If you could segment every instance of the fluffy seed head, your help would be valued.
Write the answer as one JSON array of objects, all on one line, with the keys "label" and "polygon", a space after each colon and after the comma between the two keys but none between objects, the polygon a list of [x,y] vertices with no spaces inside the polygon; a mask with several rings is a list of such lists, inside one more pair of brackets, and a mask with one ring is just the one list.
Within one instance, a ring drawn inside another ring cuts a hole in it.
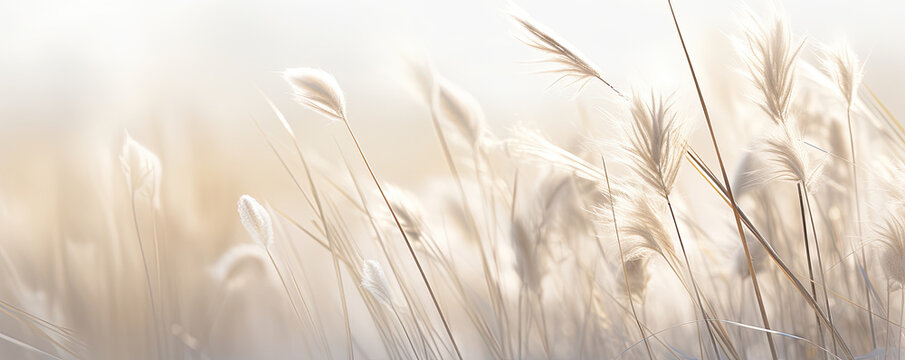
[{"label": "fluffy seed head", "polygon": [[859,63],[857,55],[847,46],[839,46],[836,48],[827,48],[823,50],[824,55],[821,62],[826,72],[834,82],[840,92],[846,100],[849,107],[852,106],[857,90],[862,78],[863,63]]},{"label": "fluffy seed head", "polygon": [[385,194],[392,208],[399,220],[404,230],[412,241],[422,241],[427,234],[426,224],[423,218],[423,211],[420,204],[412,194],[402,189],[391,186],[385,186]]},{"label": "fluffy seed head", "polygon": [[794,46],[792,42],[790,29],[782,18],[777,18],[773,22],[771,27],[763,27],[756,24],[748,26],[745,31],[747,43],[745,60],[749,71],[749,76],[763,96],[760,106],[771,118],[775,123],[784,123],[788,115],[790,106],[795,76],[795,62],[798,54],[804,43],[803,41]]},{"label": "fluffy seed head", "polygon": [[603,79],[597,66],[576,50],[569,44],[535,21],[523,10],[510,3],[509,14],[521,32],[520,39],[525,44],[542,52],[547,57],[540,62],[549,65],[547,72],[559,75],[553,84],[563,80],[570,80],[569,84],[580,83],[579,91],[590,79],[598,79],[620,96],[624,97],[619,91]]},{"label": "fluffy seed head", "polygon": [[470,94],[435,72],[429,63],[421,63],[411,62],[411,71],[417,86],[424,100],[437,114],[440,118],[453,125],[467,142],[471,145],[476,145],[489,132],[486,127],[483,112],[478,102]]},{"label": "fluffy seed head", "polygon": [[761,185],[774,180],[779,180],[799,182],[810,188],[819,175],[822,169],[822,163],[810,167],[801,139],[797,132],[782,125],[779,130],[769,133],[757,146],[757,150],[761,151],[769,164],[766,175],[758,177],[758,181],[762,182]]},{"label": "fluffy seed head", "polygon": [[745,153],[736,168],[735,173],[732,179],[732,189],[736,198],[741,198],[749,192],[766,183],[771,177],[768,172],[761,171],[763,165],[756,153],[750,151]]},{"label": "fluffy seed head", "polygon": [[259,203],[252,197],[248,195],[242,195],[238,202],[238,212],[242,224],[253,240],[264,246],[269,248],[272,244],[274,240],[274,233],[271,218],[269,212]]},{"label": "fluffy seed head", "polygon": [[668,262],[676,264],[678,259],[671,239],[658,213],[663,209],[657,205],[641,190],[636,190],[630,197],[618,203],[623,204],[628,203],[627,207],[619,217],[620,221],[620,231],[623,236],[623,250],[626,261],[647,258],[654,254],[662,256]]},{"label": "fluffy seed head", "polygon": [[372,260],[366,260],[361,271],[361,286],[367,290],[372,296],[382,304],[388,307],[392,307],[392,300],[389,285],[386,277],[378,261]]},{"label": "fluffy seed head", "polygon": [[331,119],[339,121],[345,121],[346,117],[345,104],[343,93],[338,83],[334,77],[323,70],[311,68],[291,68],[284,71],[284,77],[292,86],[295,93],[296,101],[305,106]]},{"label": "fluffy seed head", "polygon": [[675,182],[678,172],[685,146],[685,141],[680,124],[672,107],[670,99],[656,96],[652,93],[649,102],[642,101],[642,97],[635,95],[632,100],[631,110],[632,118],[626,130],[626,137],[623,145],[630,160],[629,165],[648,185],[662,196],[668,196]]},{"label": "fluffy seed head", "polygon": [[881,267],[889,278],[895,283],[901,287],[905,282],[905,219],[905,212],[899,209],[890,213],[880,223],[876,225],[876,233],[875,238],[881,246],[879,254]]},{"label": "fluffy seed head", "polygon": [[510,238],[515,256],[515,267],[521,281],[528,289],[538,294],[541,289],[541,283],[547,270],[546,256],[541,256],[540,252],[543,251],[542,236],[536,226],[532,226],[527,220],[522,217],[517,216],[511,223],[510,234]]},{"label": "fluffy seed head", "polygon": [[123,172],[125,176],[127,183],[131,190],[137,193],[148,194],[152,196],[155,207],[159,208],[159,194],[161,170],[161,163],[158,157],[151,151],[136,141],[126,131],[120,158]]}]

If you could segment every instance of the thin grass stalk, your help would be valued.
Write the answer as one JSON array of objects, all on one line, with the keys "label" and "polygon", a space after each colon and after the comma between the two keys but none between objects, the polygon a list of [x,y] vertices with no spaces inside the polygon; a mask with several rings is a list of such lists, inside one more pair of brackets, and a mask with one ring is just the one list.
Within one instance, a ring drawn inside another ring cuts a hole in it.
[{"label": "thin grass stalk", "polygon": [[288,300],[299,323],[304,328],[304,324],[302,318],[294,301],[287,285],[285,279],[276,262],[269,248],[265,247],[265,251],[274,269],[277,274]]},{"label": "thin grass stalk", "polygon": [[887,287],[886,306],[887,304],[886,314],[884,334],[884,360],[887,358],[889,350],[891,343],[890,333],[891,317],[891,310],[892,306],[891,301],[892,283],[891,279],[887,279]]},{"label": "thin grass stalk", "polygon": [[607,188],[607,193],[610,194],[610,205],[613,221],[614,230],[620,254],[620,260],[623,272],[623,278],[625,283],[632,316],[638,327],[645,345],[649,359],[653,360],[653,353],[637,314],[631,291],[631,286],[628,278],[627,269],[625,262],[625,258],[620,235],[619,234],[618,225],[615,210],[614,197],[613,197],[606,164],[605,159],[601,158],[605,176]]},{"label": "thin grass stalk", "polygon": [[320,213],[319,212],[295,176],[295,175],[291,170],[272,142],[256,120],[253,119],[253,122],[265,140],[272,151],[277,157],[281,164],[284,168],[291,179],[303,196],[310,209],[315,212]]},{"label": "thin grass stalk", "polygon": [[[508,321],[509,317],[503,299],[502,291],[500,290],[499,281],[501,274],[499,270],[498,258],[496,255],[495,236],[496,232],[492,229],[498,229],[498,220],[496,210],[496,204],[494,193],[495,187],[492,180],[497,178],[489,161],[484,153],[479,151],[477,147],[473,148],[472,160],[476,170],[476,179],[478,183],[479,192],[484,203],[485,209],[489,209],[489,214],[485,213],[485,217],[489,218],[486,224],[486,241],[489,246],[496,270],[496,278],[494,278],[485,251],[484,242],[480,241],[480,237],[477,238],[482,262],[482,270],[486,274],[485,279],[496,312],[502,314],[502,321],[497,320],[498,325],[498,329],[502,335],[507,331]],[[489,192],[485,189],[483,176],[481,176],[481,164],[480,157],[485,160],[491,181]],[[466,213],[474,224],[474,219],[469,207],[463,203]],[[460,194],[464,203],[465,195],[460,183]]]},{"label": "thin grass stalk", "polygon": [[414,343],[411,339],[403,321],[399,315],[397,310],[396,310],[395,306],[391,306],[391,310],[394,316],[402,329],[410,348],[412,352],[412,356],[418,357],[418,353],[414,347]]},{"label": "thin grass stalk", "polygon": [[[159,241],[156,223],[156,216],[153,203],[148,205],[151,213],[152,231],[152,239],[154,247],[154,258],[156,275],[155,280],[158,291],[158,297],[161,299],[159,312],[161,327],[157,330],[162,332],[161,341],[162,352],[161,356],[165,358],[169,358],[169,336],[166,335],[166,301],[163,289],[161,277]],[[154,194],[150,197],[153,198]]]},{"label": "thin grass stalk", "polygon": [[[851,104],[846,108],[846,114],[848,129],[851,160],[850,166],[854,191],[857,229],[859,242],[863,240],[862,221],[860,206],[860,198],[857,174],[856,159],[856,152],[854,140],[852,119],[851,114]],[[867,302],[868,312],[868,320],[871,333],[872,343],[872,348],[877,348],[877,343],[872,310],[872,303],[870,295],[870,287],[868,283],[865,283],[865,294]],[[864,248],[861,246],[861,262],[866,267],[866,256]]]},{"label": "thin grass stalk", "polygon": [[[905,314],[905,290],[900,289],[901,294],[899,294],[899,324],[903,323],[902,322],[902,314]],[[901,358],[902,354],[902,328],[903,327],[899,326],[899,332],[896,338],[896,356]]]},{"label": "thin grass stalk", "polygon": [[547,357],[547,359],[551,359],[551,353],[549,341],[550,341],[549,337],[547,334],[546,317],[542,299],[542,295],[540,293],[536,294],[537,300],[537,305],[539,310],[539,314],[540,322],[538,325],[538,332],[540,337],[541,337],[543,348]]},{"label": "thin grass stalk", "polygon": [[[826,274],[822,259],[820,247],[813,215],[808,194],[807,188],[804,189],[805,201],[809,217],[818,261],[818,265],[823,283],[826,284]],[[826,313],[830,326],[834,327],[832,312],[830,308],[828,293],[825,284],[822,288],[825,302]],[[833,354],[838,355],[837,343],[835,337],[831,337],[833,348]]]},{"label": "thin grass stalk", "polygon": [[[521,285],[518,292],[517,315],[517,358],[522,359],[522,318],[521,314],[523,293]],[[512,198],[510,206],[510,223],[515,222],[515,212],[517,201],[517,195],[519,174],[518,169],[516,169],[513,181]]]},{"label": "thin grass stalk", "polygon": [[[368,209],[367,201],[357,179],[352,172],[347,159],[343,153],[343,161],[359,197],[373,230],[378,238],[378,243],[383,253],[389,264],[394,277],[402,290],[404,300],[407,307],[413,308],[412,301],[408,292],[403,286],[403,282],[395,263],[391,258],[389,253],[386,248],[383,237],[376,222]],[[423,337],[423,331],[420,326],[420,322],[414,321],[417,330]],[[400,323],[407,337],[409,337],[408,333],[400,319]],[[417,356],[418,352],[413,352],[413,355]],[[408,342],[412,343],[410,337]],[[397,312],[394,306],[393,311]],[[398,317],[398,313],[395,315]]]},{"label": "thin grass stalk", "polygon": [[[578,347],[579,351],[579,360],[584,360],[584,350],[588,324],[590,319],[590,315],[593,301],[596,290],[594,286],[595,278],[591,276],[588,276],[588,283],[586,286],[590,289],[588,298],[586,301],[586,306],[583,315]],[[592,274],[596,274],[598,262],[595,260],[592,271]],[[645,346],[649,349],[649,344]],[[641,328],[639,323],[639,325],[639,331]]]},{"label": "thin grass stalk", "polygon": [[[325,250],[329,250],[329,246],[326,242],[294,220],[285,213],[281,211],[277,210],[278,213],[307,235]],[[435,348],[439,348],[434,340],[437,335],[432,328],[428,328],[431,341]],[[412,316],[426,316],[424,313],[419,311],[421,307],[413,307],[414,311],[419,313]],[[340,260],[348,267],[350,267],[349,263],[344,259],[340,257]],[[423,343],[426,344],[426,340],[424,338],[424,334],[419,334]],[[403,288],[403,293],[408,296],[412,296]],[[414,321],[416,326],[420,324],[415,317]],[[382,240],[378,232],[379,239]],[[369,216],[370,216],[370,213],[365,213]],[[395,274],[399,280],[398,274]],[[389,257],[388,261],[392,261]]]},{"label": "thin grass stalk", "polygon": [[[482,264],[482,270],[485,274],[485,284],[490,295],[494,306],[494,310],[503,314],[503,322],[498,322],[498,324],[508,324],[508,313],[502,303],[502,296],[498,284],[492,279],[492,275],[478,228],[477,223],[472,213],[462,181],[460,174],[453,158],[447,141],[438,118],[435,104],[437,93],[436,88],[431,94],[430,114],[435,131],[441,145],[445,159],[456,182],[458,191],[470,230],[477,241]],[[504,334],[504,327],[497,330]],[[492,233],[488,228],[488,236]]]},{"label": "thin grass stalk", "polygon": [[21,315],[30,320],[35,324],[40,325],[52,331],[62,337],[75,344],[84,346],[85,344],[75,337],[75,332],[71,329],[54,324],[40,317],[30,313],[0,299],[0,310],[12,317],[20,321],[24,320],[15,314]]},{"label": "thin grass stalk", "polygon": [[773,261],[799,292],[799,293],[811,307],[817,310],[821,320],[825,325],[829,326],[832,331],[833,336],[841,346],[847,359],[854,359],[854,356],[836,328],[829,323],[828,319],[820,310],[817,301],[807,291],[791,270],[779,256],[773,247],[766,240],[743,211],[738,206],[731,203],[727,195],[726,187],[719,181],[708,167],[698,157],[691,148],[686,150],[686,154],[689,160],[695,167],[702,177],[706,179],[714,190],[720,195],[727,204],[734,205],[734,211],[736,211],[745,225],[752,233]]},{"label": "thin grass stalk", "polygon": [[437,309],[445,329],[451,340],[457,356],[461,359],[461,354],[456,343],[445,317],[420,263],[396,213],[389,201],[362,149],[346,115],[344,98],[335,78],[319,69],[303,68],[289,69],[284,73],[284,77],[295,88],[296,101],[302,105],[333,120],[338,120],[343,122],[371,176],[390,212],[406,244],[413,259]]},{"label": "thin grass stalk", "polygon": [[[805,253],[807,260],[809,277],[811,288],[811,294],[815,299],[817,298],[813,267],[811,256],[810,245],[808,236],[803,189],[802,191],[803,186],[801,182],[798,182],[797,187],[800,209],[801,220],[805,249]],[[817,325],[817,330],[821,343],[821,347],[826,345],[822,329],[822,325],[820,321],[820,317],[815,309],[815,318]]]},{"label": "thin grass stalk", "polygon": [[[679,259],[671,257],[661,253],[660,255],[668,266],[670,270],[675,276],[693,303],[693,305],[697,305],[695,294],[692,288],[688,284],[686,280],[682,275],[682,272],[678,269],[680,268]],[[711,316],[706,312],[701,316],[705,319],[715,319]],[[729,353],[735,355],[735,358],[739,358],[737,353],[736,355],[733,349],[729,351]],[[696,320],[692,323],[698,324],[702,321],[706,323],[706,320]],[[727,341],[728,337],[723,334],[723,341]],[[709,311],[713,310],[711,305],[707,303]],[[703,347],[703,342],[699,341],[699,347]],[[700,330],[698,330],[698,338],[700,339]]]},{"label": "thin grass stalk", "polygon": [[[687,356],[681,355],[674,350],[673,347],[664,342],[659,336],[655,335],[655,331],[650,328],[639,318],[639,322],[644,330],[648,333],[653,334],[643,337],[649,341],[652,338],[665,348],[670,354],[674,359],[679,360],[684,358]],[[617,300],[614,295],[608,292],[601,292],[614,302],[616,306],[626,314],[631,315],[632,313],[630,309],[626,307],[623,303]],[[642,343],[644,341],[639,339],[638,343]]]},{"label": "thin grass stalk", "polygon": [[[306,317],[310,322],[313,330],[320,339],[325,349],[326,354],[328,358],[332,358],[330,348],[322,327],[315,324],[314,318],[307,303],[304,298],[302,291],[294,274],[290,271],[290,275],[298,297],[300,298],[303,309],[305,311]],[[301,264],[297,248],[291,241],[289,241],[293,255],[297,258],[295,260]],[[307,285],[307,277],[304,279]],[[305,276],[304,270],[301,275]]]},{"label": "thin grass stalk", "polygon": [[869,86],[865,82],[864,86],[868,91],[871,97],[879,106],[882,110],[884,115],[888,118],[893,125],[899,135],[900,139],[905,139],[905,128],[895,117],[892,113],[885,105],[875,94]]},{"label": "thin grass stalk", "polygon": [[[312,194],[316,201],[313,203],[283,158],[279,154],[274,146],[255,119],[254,123],[291,178],[301,193],[309,206],[317,215],[323,224],[325,224],[322,207],[317,193],[317,189],[312,177],[308,164],[301,151],[294,133],[289,126],[287,122],[282,114],[269,99],[265,97],[273,110],[281,121],[285,126],[292,139],[299,158],[303,165]],[[333,261],[334,270],[338,278],[340,296],[342,301],[342,307],[347,338],[347,345],[350,358],[354,358],[351,335],[341,275],[331,239],[329,235],[324,230],[324,234],[327,239],[327,250],[330,251]],[[294,308],[295,307],[287,288],[287,293]],[[330,352],[329,345],[325,343],[328,353]],[[287,286],[280,275],[284,287]],[[294,309],[297,315],[299,310]],[[300,316],[298,321],[302,322]],[[270,252],[268,247],[267,252]]]},{"label": "thin grass stalk", "polygon": [[[76,359],[80,358],[74,351],[39,329],[33,322],[26,321],[5,306],[0,306],[0,311],[14,319],[21,322],[25,325],[32,331],[44,338],[53,345],[71,355]],[[58,357],[54,356],[23,342],[16,340],[11,342],[19,346],[32,351],[36,351],[43,354],[48,355],[56,359],[61,359]],[[6,337],[6,340],[14,339],[0,332],[0,337]]]},{"label": "thin grass stalk", "polygon": [[524,343],[522,334],[523,318],[522,313],[524,298],[524,293],[523,288],[526,286],[521,285],[518,292],[517,319],[517,332],[518,344],[517,349],[518,354],[517,358],[522,360],[523,347]]},{"label": "thin grass stalk", "polygon": [[481,338],[491,351],[495,357],[504,357],[502,347],[492,333],[490,327],[481,315],[473,311],[473,307],[467,294],[466,287],[463,283],[450,259],[443,257],[441,249],[432,241],[430,236],[425,236],[425,241],[423,241],[426,251],[431,253],[437,261],[436,263],[429,263],[437,267],[437,270],[448,277],[454,287],[456,298],[461,304],[466,312],[470,320],[479,332]]},{"label": "thin grass stalk", "polygon": [[[764,332],[770,332],[811,345],[824,353],[829,354],[829,350],[803,337],[774,330],[768,330],[764,328],[729,320],[721,319],[714,319],[711,321],[722,323],[749,330]],[[651,337],[680,327],[692,324],[702,320],[694,320],[670,326],[660,330],[650,335]],[[640,341],[635,343],[630,347],[622,352],[616,359],[620,359],[628,350],[640,344]],[[842,360],[840,357],[833,355],[833,358]]]},{"label": "thin grass stalk", "polygon": [[347,119],[344,118],[343,121],[362,159],[368,170],[371,177],[378,189],[397,226],[398,229],[406,243],[409,252],[417,267],[421,277],[427,288],[433,303],[439,315],[457,356],[459,360],[463,359],[460,351],[437,299],[428,279],[409,239],[402,225],[390,203],[386,195],[364,153]]},{"label": "thin grass stalk", "polygon": [[331,256],[334,270],[338,283],[339,294],[341,299],[341,304],[347,341],[347,346],[350,359],[354,359],[354,354],[353,343],[345,293],[341,270],[338,262],[337,255],[334,249],[334,240],[328,229],[320,197],[307,162],[304,157],[295,138],[294,134],[292,134],[293,141],[295,145],[299,158],[302,163],[306,173],[307,179],[310,185],[313,197],[315,201],[321,221],[325,228],[325,234],[328,241],[329,249]]},{"label": "thin grass stalk", "polygon": [[[715,355],[719,359],[719,353],[711,327],[712,326],[704,309],[698,285],[692,270],[690,264],[678,224],[675,215],[673,207],[668,195],[665,196],[672,220],[674,224],[676,232],[682,252],[686,267],[688,269],[689,275],[697,302],[702,316],[705,320],[704,324],[708,332]],[[701,350],[702,358],[705,358],[705,353],[701,344]],[[700,335],[700,324],[698,324],[699,339],[699,343],[701,342]]]},{"label": "thin grass stalk", "polygon": [[[726,193],[729,199],[735,219],[736,225],[746,257],[761,317],[765,328],[769,330],[771,329],[756,276],[754,267],[741,222],[729,181],[715,135],[709,113],[706,106],[699,83],[679,26],[671,0],[667,0],[671,13],[695,86],[705,118],[712,143],[716,153],[721,172],[726,188]],[[773,338],[769,332],[765,332],[769,344],[773,360],[777,360],[777,356],[775,344]]]},{"label": "thin grass stalk", "polygon": [[[296,276],[292,271],[289,271],[289,276],[291,280],[297,295],[300,299],[303,309],[305,312],[306,318],[310,323],[312,331],[317,332],[316,327],[312,318],[311,313],[304,298]],[[313,356],[312,349],[307,348],[308,356]],[[306,339],[305,343],[308,344],[308,339]],[[323,340],[325,344],[326,346],[326,340]]]},{"label": "thin grass stalk", "polygon": [[155,335],[155,346],[157,350],[158,358],[163,355],[161,347],[160,327],[156,303],[146,255],[144,250],[142,238],[136,210],[136,194],[133,186],[130,182],[131,202],[131,206],[132,216],[143,266],[144,267],[145,277],[153,318],[153,327]]}]

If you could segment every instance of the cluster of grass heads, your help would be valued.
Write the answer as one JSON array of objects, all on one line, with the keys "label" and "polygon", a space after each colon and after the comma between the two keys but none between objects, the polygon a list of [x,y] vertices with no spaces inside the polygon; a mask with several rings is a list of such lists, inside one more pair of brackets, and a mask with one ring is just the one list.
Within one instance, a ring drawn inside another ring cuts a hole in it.
[{"label": "cluster of grass heads", "polygon": [[[740,69],[751,81],[736,90],[749,93],[733,116],[710,116],[693,53],[689,53],[672,2],[667,2],[684,53],[671,54],[687,62],[688,73],[674,74],[696,88],[697,98],[683,100],[666,89],[630,92],[607,80],[597,64],[514,5],[509,13],[523,43],[540,52],[542,69],[557,76],[552,82],[578,92],[586,86],[600,86],[613,96],[590,120],[609,135],[600,137],[590,128],[567,145],[557,145],[535,129],[517,125],[508,135],[497,135],[487,127],[479,102],[426,62],[410,62],[411,75],[448,169],[442,208],[425,209],[418,195],[384,182],[354,130],[368,115],[349,113],[340,81],[321,69],[291,68],[282,73],[298,104],[341,126],[353,148],[340,148],[341,158],[329,169],[296,137],[295,124],[264,96],[285,133],[259,132],[293,183],[302,213],[272,207],[264,196],[239,196],[234,224],[241,223],[248,235],[208,264],[201,262],[183,271],[203,269],[207,289],[194,292],[203,306],[187,309],[189,283],[167,267],[172,252],[165,224],[160,222],[162,163],[153,152],[126,135],[120,158],[128,192],[128,226],[117,227],[115,241],[92,258],[108,284],[129,284],[131,291],[116,286],[60,285],[57,294],[76,294],[68,286],[92,294],[70,301],[87,305],[42,309],[19,283],[22,306],[0,300],[0,311],[17,323],[1,333],[5,351],[33,358],[212,358],[569,359],[900,358],[905,291],[905,192],[899,176],[905,162],[905,129],[861,80],[863,63],[846,47],[828,47],[796,39],[785,19],[758,21],[753,15],[737,38]],[[267,307],[285,333],[265,335],[270,345],[294,344],[282,349],[241,345],[252,338],[262,319],[240,317],[243,296],[268,294]],[[718,134],[757,129],[746,145],[724,141]],[[679,112],[679,101],[699,104],[695,112]],[[328,258],[329,267],[311,266],[321,255]],[[319,278],[336,285],[325,288],[312,285]],[[97,310],[86,314],[71,314],[84,306]],[[18,279],[14,268],[7,267],[8,279]],[[696,132],[708,141],[690,141]]]}]

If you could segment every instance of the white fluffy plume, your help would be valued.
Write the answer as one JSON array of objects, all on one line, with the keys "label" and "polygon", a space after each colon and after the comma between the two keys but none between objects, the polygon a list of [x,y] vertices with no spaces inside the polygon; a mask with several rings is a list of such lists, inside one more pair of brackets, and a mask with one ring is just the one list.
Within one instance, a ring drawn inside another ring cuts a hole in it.
[{"label": "white fluffy plume", "polygon": [[400,188],[393,186],[386,186],[385,190],[385,194],[390,205],[394,211],[403,228],[406,233],[412,240],[417,242],[422,241],[428,236],[426,223],[423,217],[423,210],[416,197],[409,192]]},{"label": "white fluffy plume", "polygon": [[412,61],[409,66],[422,100],[435,110],[440,118],[453,125],[469,145],[477,145],[489,132],[485,123],[484,114],[477,100],[467,92],[436,72],[428,61]]},{"label": "white fluffy plume", "polygon": [[252,197],[248,195],[242,195],[238,202],[238,212],[242,224],[253,240],[268,248],[274,241],[274,235],[271,217],[268,211]]},{"label": "white fluffy plume", "polygon": [[834,48],[827,48],[823,50],[823,56],[821,62],[826,72],[834,82],[840,92],[846,100],[849,107],[851,107],[857,93],[857,89],[861,82],[863,64],[859,63],[857,55],[847,46],[841,45]]},{"label": "white fluffy plume", "polygon": [[510,3],[509,14],[521,31],[520,40],[529,46],[542,52],[547,58],[539,62],[549,65],[547,72],[559,75],[554,84],[562,80],[570,80],[570,84],[580,83],[580,89],[590,80],[595,78],[599,80],[623,98],[625,96],[603,78],[597,66],[590,61],[582,54],[565,41],[561,39],[545,27],[534,20],[522,9]]},{"label": "white fluffy plume", "polygon": [[823,163],[812,164],[805,151],[804,146],[799,134],[791,128],[780,126],[779,128],[771,132],[758,143],[756,149],[760,151],[769,165],[765,176],[757,177],[762,185],[770,181],[777,180],[800,182],[810,189],[821,172]]},{"label": "white fluffy plume", "polygon": [[650,187],[658,192],[664,197],[669,195],[675,182],[685,147],[685,142],[683,130],[672,107],[670,99],[656,96],[652,92],[649,101],[644,101],[641,96],[633,96],[631,108],[632,119],[627,127],[625,141],[623,145],[631,167]]},{"label": "white fluffy plume", "polygon": [[783,124],[787,119],[792,101],[792,90],[795,78],[795,62],[804,42],[793,45],[790,29],[782,18],[777,18],[772,21],[772,26],[765,27],[758,25],[754,20],[745,30],[745,36],[747,40],[747,48],[744,52],[749,72],[749,76],[763,96],[759,105],[771,118],[775,123]]},{"label": "white fluffy plume", "polygon": [[345,100],[342,91],[334,77],[323,70],[311,68],[291,68],[284,71],[284,77],[293,87],[295,93],[296,101],[305,106],[334,120],[345,121],[346,117],[345,104]]},{"label": "white fluffy plume", "polygon": [[666,261],[673,265],[678,264],[678,258],[670,236],[658,213],[662,210],[662,206],[654,203],[642,190],[632,191],[632,195],[620,202],[626,206],[618,219],[623,220],[620,224],[620,231],[623,235],[623,249],[626,262],[646,258],[654,254],[662,256]]},{"label": "white fluffy plume", "polygon": [[372,296],[382,304],[388,307],[392,307],[393,305],[389,284],[380,264],[374,260],[366,260],[361,271],[361,286],[367,290]]}]

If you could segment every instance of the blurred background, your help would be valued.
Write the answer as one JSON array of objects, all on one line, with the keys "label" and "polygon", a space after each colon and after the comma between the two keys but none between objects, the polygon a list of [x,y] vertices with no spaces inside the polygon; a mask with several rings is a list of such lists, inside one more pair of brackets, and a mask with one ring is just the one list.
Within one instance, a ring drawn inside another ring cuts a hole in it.
[{"label": "blurred background", "polygon": [[[549,87],[553,76],[535,75],[537,68],[528,62],[539,55],[513,37],[504,1],[171,1],[0,1],[0,175],[0,238],[5,272],[22,280],[0,291],[4,299],[78,329],[90,344],[117,336],[144,340],[143,314],[134,314],[125,299],[145,300],[138,257],[104,265],[104,253],[79,249],[100,246],[114,254],[136,254],[129,202],[118,159],[125,131],[160,157],[163,167],[162,192],[166,237],[174,255],[165,264],[184,277],[183,292],[174,301],[187,314],[204,311],[218,291],[197,268],[210,266],[229,246],[247,241],[235,213],[235,201],[246,192],[288,211],[303,208],[292,183],[254,124],[256,119],[284,150],[290,144],[262,93],[286,114],[305,149],[324,158],[312,160],[323,168],[338,170],[338,145],[351,155],[343,127],[295,104],[280,71],[290,67],[317,67],[334,74],[345,92],[349,116],[379,177],[416,193],[430,189],[435,178],[448,176],[426,109],[413,93],[405,59],[429,57],[437,71],[473,95],[482,105],[491,128],[500,135],[519,122],[540,128],[553,140],[575,134],[583,113],[595,116],[598,105],[613,96],[594,82],[577,95],[574,88]],[[731,40],[740,35],[738,24],[747,9],[766,18],[778,7],[789,17],[795,35],[813,44],[848,42],[866,62],[865,81],[896,115],[905,112],[899,89],[904,80],[905,49],[903,45],[905,2],[895,1],[751,1],[676,0],[674,4],[706,96],[714,98],[716,126],[731,113],[730,101],[747,95],[731,93],[741,67]],[[598,63],[605,77],[621,90],[674,92],[693,123],[700,120],[693,88],[666,1],[523,1],[517,4]],[[108,272],[124,266],[136,286],[120,288]],[[0,321],[5,331],[25,340],[30,336],[13,324]],[[126,344],[105,354],[112,359],[130,352]],[[144,230],[151,231],[152,214],[139,212]],[[3,343],[0,352],[22,355],[20,347]],[[205,329],[205,324],[180,324],[188,329]],[[264,333],[259,341],[283,342]],[[231,334],[219,334],[212,339],[230,339]],[[131,248],[113,251],[114,243]],[[816,57],[809,48],[803,57]]]},{"label": "blurred background", "polygon": [[[0,82],[0,124],[4,146],[59,135],[71,141],[98,129],[128,129],[141,141],[152,141],[152,128],[203,126],[202,141],[210,141],[230,158],[265,148],[256,136],[248,134],[253,117],[268,125],[273,119],[256,88],[260,88],[290,117],[313,147],[331,147],[331,138],[317,135],[329,124],[290,102],[289,89],[277,72],[296,66],[320,67],[335,75],[346,92],[350,115],[360,128],[361,136],[382,174],[407,183],[415,180],[400,164],[424,161],[428,172],[438,169],[430,164],[439,152],[429,134],[426,112],[409,93],[404,59],[408,56],[430,56],[439,72],[474,95],[482,104],[493,129],[502,130],[517,122],[569,127],[562,114],[576,114],[581,101],[592,102],[599,96],[595,85],[573,102],[574,89],[547,89],[552,77],[531,75],[538,68],[522,62],[536,59],[538,55],[514,39],[505,11],[506,1],[461,1],[455,2],[393,1],[58,1],[3,2],[0,6]],[[894,98],[905,74],[888,70],[905,63],[905,49],[900,42],[905,26],[897,17],[905,11],[905,4],[894,1],[782,1],[687,1],[676,2],[676,12],[686,31],[689,49],[699,64],[705,92],[720,93],[719,77],[737,69],[729,38],[738,35],[737,21],[747,7],[762,15],[777,7],[784,9],[796,34],[816,43],[848,41],[862,58],[867,58],[866,81],[881,98]],[[608,79],[618,87],[680,92],[683,101],[692,88],[664,1],[552,2],[525,0],[517,4],[596,61]],[[405,141],[419,152],[405,152],[386,145]],[[905,110],[899,102],[887,100],[895,114]],[[157,141],[175,135],[161,129]],[[3,149],[6,161],[12,149]]]}]

